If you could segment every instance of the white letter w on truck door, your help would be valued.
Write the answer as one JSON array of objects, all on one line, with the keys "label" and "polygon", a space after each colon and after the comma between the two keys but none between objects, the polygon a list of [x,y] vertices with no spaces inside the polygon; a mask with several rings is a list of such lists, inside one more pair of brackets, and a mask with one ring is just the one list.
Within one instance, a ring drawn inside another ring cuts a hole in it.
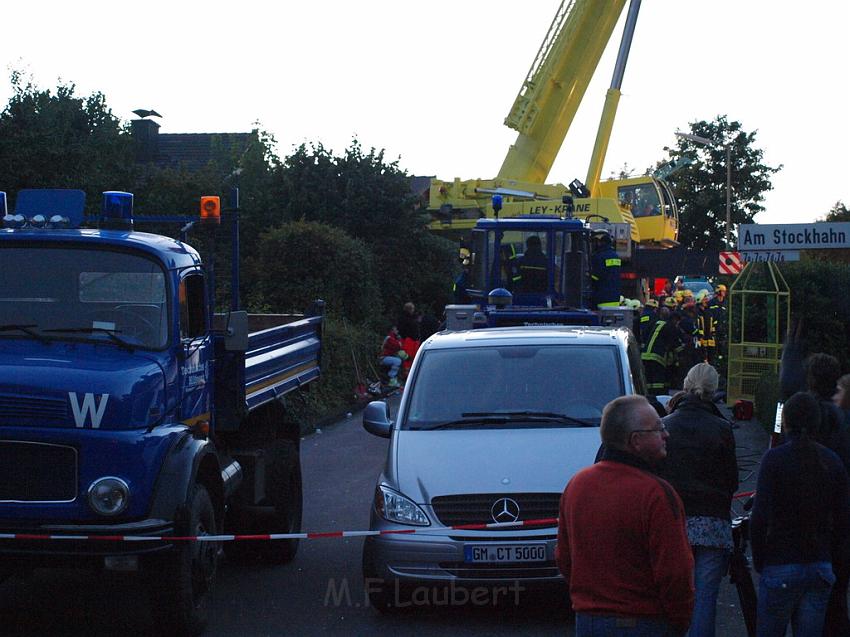
[{"label": "white letter w on truck door", "polygon": [[91,419],[91,428],[99,428],[109,398],[109,394],[102,394],[99,403],[95,405],[95,395],[92,393],[86,393],[81,407],[75,392],[69,392],[69,397],[77,429],[86,427],[86,420]]}]

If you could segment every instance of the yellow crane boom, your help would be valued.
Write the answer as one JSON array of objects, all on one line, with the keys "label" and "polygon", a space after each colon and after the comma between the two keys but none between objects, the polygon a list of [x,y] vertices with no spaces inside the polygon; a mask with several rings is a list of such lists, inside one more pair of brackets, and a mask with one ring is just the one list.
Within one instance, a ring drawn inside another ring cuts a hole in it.
[{"label": "yellow crane boom", "polygon": [[434,216],[431,229],[453,232],[471,229],[479,218],[493,216],[489,204],[492,195],[497,194],[503,197],[503,216],[535,214],[564,214],[562,199],[572,192],[576,217],[600,217],[611,223],[624,225],[627,231],[618,242],[618,249],[629,249],[628,242],[640,243],[643,247],[668,247],[675,245],[678,232],[678,216],[675,200],[665,183],[649,176],[620,180],[599,181],[612,130],[625,66],[641,0],[631,1],[612,83],[608,92],[585,184],[576,181],[579,187],[544,183],[571,125],[591,79],[625,5],[625,0],[562,0],[504,124],[518,132],[516,141],[509,149],[497,177],[483,180],[430,181],[429,208]]},{"label": "yellow crane boom", "polygon": [[591,79],[625,5],[625,0],[563,0],[504,124],[518,132],[517,139],[510,148],[498,173],[498,178],[543,184],[546,180]]}]

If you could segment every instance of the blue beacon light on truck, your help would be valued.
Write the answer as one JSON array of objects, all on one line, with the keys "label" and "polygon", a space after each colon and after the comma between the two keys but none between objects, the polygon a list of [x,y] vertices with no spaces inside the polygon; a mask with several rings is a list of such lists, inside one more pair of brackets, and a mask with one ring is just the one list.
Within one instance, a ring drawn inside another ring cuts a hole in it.
[{"label": "blue beacon light on truck", "polygon": [[119,222],[131,226],[133,222],[133,193],[118,191],[105,191],[103,193],[101,222]]}]

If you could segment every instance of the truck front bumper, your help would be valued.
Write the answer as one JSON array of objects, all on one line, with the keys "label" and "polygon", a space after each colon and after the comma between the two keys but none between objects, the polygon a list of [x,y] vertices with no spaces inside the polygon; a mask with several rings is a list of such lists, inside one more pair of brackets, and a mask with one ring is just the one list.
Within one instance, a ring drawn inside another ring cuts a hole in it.
[{"label": "truck front bumper", "polygon": [[[0,539],[0,562],[3,566],[35,568],[44,567],[103,567],[107,558],[142,556],[165,552],[173,548],[174,543],[163,540],[126,540],[115,539],[121,536],[139,536],[156,538],[174,535],[174,522],[160,519],[148,519],[140,521],[114,525],[36,524],[23,522],[11,524],[7,521],[0,523],[0,536],[15,535],[16,539]],[[68,536],[86,536],[85,539],[64,539]]]}]

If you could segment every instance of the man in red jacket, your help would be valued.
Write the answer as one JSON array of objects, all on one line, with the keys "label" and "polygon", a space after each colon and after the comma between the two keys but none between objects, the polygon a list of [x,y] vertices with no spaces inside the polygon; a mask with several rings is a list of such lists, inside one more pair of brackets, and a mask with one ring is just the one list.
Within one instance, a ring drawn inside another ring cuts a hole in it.
[{"label": "man in red jacket", "polygon": [[576,637],[614,634],[615,629],[627,633],[662,637],[684,635],[689,625],[694,604],[693,558],[686,534],[684,508],[674,489],[665,481],[652,473],[652,465],[665,457],[667,433],[655,409],[641,395],[616,398],[603,411],[600,434],[606,449],[600,462],[577,473],[567,486],[561,499],[556,560],[569,587],[573,608],[576,613]]}]

